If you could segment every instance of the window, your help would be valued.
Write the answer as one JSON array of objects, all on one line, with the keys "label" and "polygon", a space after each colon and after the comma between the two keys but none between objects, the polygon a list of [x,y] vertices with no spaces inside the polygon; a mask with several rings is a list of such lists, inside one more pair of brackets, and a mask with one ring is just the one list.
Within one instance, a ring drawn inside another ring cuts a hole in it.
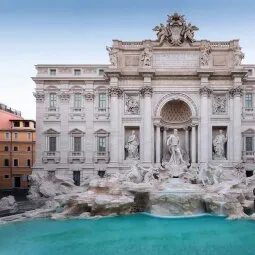
[{"label": "window", "polygon": [[81,137],[74,137],[74,152],[81,152]]},{"label": "window", "polygon": [[252,69],[249,69],[247,74],[248,76],[252,76],[252,72],[253,74]]},{"label": "window", "polygon": [[4,175],[4,178],[7,179],[9,178],[9,175]]},{"label": "window", "polygon": [[245,108],[252,108],[253,107],[252,98],[252,93],[248,93],[246,94],[245,95]]},{"label": "window", "polygon": [[14,121],[13,124],[14,127],[20,127],[20,122],[18,121]]},{"label": "window", "polygon": [[9,147],[7,146],[5,146],[4,149],[4,151],[9,151]]},{"label": "window", "polygon": [[14,159],[13,163],[15,164],[13,164],[15,168],[16,167],[19,165],[18,160],[19,159]]},{"label": "window", "polygon": [[246,137],[246,151],[253,151],[253,137]]},{"label": "window", "polygon": [[81,70],[79,69],[74,69],[74,75],[77,76],[81,75]]},{"label": "window", "polygon": [[29,159],[27,159],[27,166],[30,167],[31,165],[31,160]]},{"label": "window", "polygon": [[98,151],[101,152],[106,152],[106,137],[98,137]]},{"label": "window", "polygon": [[27,151],[31,151],[31,147],[29,145],[27,148]]},{"label": "window", "polygon": [[27,135],[27,139],[31,139],[31,132],[28,132]]},{"label": "window", "polygon": [[99,75],[100,76],[104,76],[104,74],[105,74],[103,69],[99,69],[99,73],[98,71]]},{"label": "window", "polygon": [[29,121],[25,121],[24,123],[24,127],[29,127]]},{"label": "window", "polygon": [[55,152],[56,150],[56,137],[49,137],[49,151],[51,152]]},{"label": "window", "polygon": [[10,132],[6,132],[5,135],[5,139],[9,140],[10,138]]},{"label": "window", "polygon": [[99,109],[106,109],[106,93],[99,93],[99,107],[98,105]]},{"label": "window", "polygon": [[74,108],[77,109],[81,109],[82,103],[82,95],[79,93],[75,93],[74,96]]},{"label": "window", "polygon": [[57,95],[54,93],[50,93],[49,98],[49,105],[50,109],[55,110],[56,109],[57,101]]},{"label": "window", "polygon": [[51,76],[55,76],[56,74],[56,69],[50,69],[50,74]]},{"label": "window", "polygon": [[9,166],[9,159],[5,159],[4,161],[4,165],[5,167]]},{"label": "window", "polygon": [[14,134],[14,139],[17,140],[18,138],[18,133],[16,131]]},{"label": "window", "polygon": [[13,151],[18,151],[18,147],[16,146],[14,146]]}]

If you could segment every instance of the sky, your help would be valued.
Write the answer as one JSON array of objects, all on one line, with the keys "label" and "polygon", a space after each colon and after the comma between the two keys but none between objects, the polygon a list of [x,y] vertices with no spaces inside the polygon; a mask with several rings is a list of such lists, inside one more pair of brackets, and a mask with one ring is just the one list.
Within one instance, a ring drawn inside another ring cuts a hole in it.
[{"label": "sky", "polygon": [[37,74],[34,65],[39,64],[109,64],[108,56],[105,46],[110,46],[113,39],[132,41],[147,39],[156,39],[156,35],[152,28],[161,23],[166,23],[167,15],[176,12],[185,15],[186,20],[200,28],[195,35],[195,40],[206,39],[214,41],[240,39],[240,44],[245,55],[244,64],[255,64],[255,35],[254,31],[255,19],[254,11],[255,7],[255,0],[215,0],[211,1],[203,0],[127,0],[42,0],[0,0],[0,73],[1,77],[0,88],[0,102],[21,111],[24,118],[35,119],[35,100],[32,94],[36,86],[31,78]]}]

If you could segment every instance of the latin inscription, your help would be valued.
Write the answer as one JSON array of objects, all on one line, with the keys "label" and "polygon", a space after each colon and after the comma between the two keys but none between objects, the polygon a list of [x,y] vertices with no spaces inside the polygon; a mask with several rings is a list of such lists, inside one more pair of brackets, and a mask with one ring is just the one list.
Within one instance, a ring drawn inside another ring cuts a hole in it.
[{"label": "latin inscription", "polygon": [[200,52],[173,52],[169,53],[154,53],[153,58],[153,65],[154,67],[163,68],[174,68],[185,67],[190,68],[199,66],[199,60]]}]

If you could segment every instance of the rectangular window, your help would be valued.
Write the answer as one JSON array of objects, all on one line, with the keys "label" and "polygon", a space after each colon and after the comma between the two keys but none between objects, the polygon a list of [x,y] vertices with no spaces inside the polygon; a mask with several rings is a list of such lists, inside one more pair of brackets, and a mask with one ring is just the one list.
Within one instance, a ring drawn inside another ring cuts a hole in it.
[{"label": "rectangular window", "polygon": [[10,138],[10,132],[6,132],[5,135],[5,139],[9,140]]},{"label": "rectangular window", "polygon": [[24,127],[29,127],[29,121],[25,121],[24,123]]},{"label": "rectangular window", "polygon": [[50,69],[50,74],[51,76],[55,76],[56,74],[56,69]]},{"label": "rectangular window", "polygon": [[252,97],[252,93],[249,93],[245,94],[245,108],[249,108],[249,109],[253,107]]},{"label": "rectangular window", "polygon": [[9,159],[5,159],[4,161],[4,165],[5,167],[9,166]]},{"label": "rectangular window", "polygon": [[14,159],[13,163],[14,167],[17,167],[19,165],[18,160],[19,159]]},{"label": "rectangular window", "polygon": [[106,152],[106,137],[98,137],[98,151],[101,152]]},{"label": "rectangular window", "polygon": [[18,133],[16,131],[14,134],[14,139],[17,140],[18,138]]},{"label": "rectangular window", "polygon": [[77,76],[81,75],[81,70],[79,69],[74,69],[74,75]]},{"label": "rectangular window", "polygon": [[13,151],[17,151],[16,152],[18,151],[18,147],[16,146],[14,146]]},{"label": "rectangular window", "polygon": [[4,178],[7,179],[9,178],[9,175],[4,175]]},{"label": "rectangular window", "polygon": [[253,151],[253,137],[246,137],[246,151]]},{"label": "rectangular window", "polygon": [[16,127],[20,127],[20,122],[18,121],[14,121],[13,126]]},{"label": "rectangular window", "polygon": [[49,137],[49,151],[51,152],[55,152],[56,150],[56,137]]},{"label": "rectangular window", "polygon": [[50,93],[49,98],[49,106],[51,110],[56,110],[57,100],[57,95],[54,93]]},{"label": "rectangular window", "polygon": [[27,151],[31,151],[31,147],[29,145],[27,148]]},{"label": "rectangular window", "polygon": [[81,137],[74,137],[74,152],[80,152],[81,150]]},{"label": "rectangular window", "polygon": [[74,96],[74,108],[77,109],[81,109],[82,103],[82,95],[79,93],[75,93]]},{"label": "rectangular window", "polygon": [[4,151],[9,151],[9,147],[7,146],[5,146],[4,149]]},{"label": "rectangular window", "polygon": [[98,105],[99,109],[106,109],[106,93],[99,93],[99,107]]},{"label": "rectangular window", "polygon": [[27,139],[29,139],[30,141],[31,137],[31,132],[27,132]]},{"label": "rectangular window", "polygon": [[105,74],[103,69],[99,69],[99,76],[104,76],[104,74]]},{"label": "rectangular window", "polygon": [[31,160],[29,158],[27,161],[27,166],[29,166],[30,168],[31,164]]}]

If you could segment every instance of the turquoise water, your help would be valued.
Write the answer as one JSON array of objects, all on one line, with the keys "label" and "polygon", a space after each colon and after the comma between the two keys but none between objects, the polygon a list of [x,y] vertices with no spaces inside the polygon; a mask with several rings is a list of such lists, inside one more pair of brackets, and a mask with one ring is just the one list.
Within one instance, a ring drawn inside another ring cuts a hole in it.
[{"label": "turquoise water", "polygon": [[13,255],[61,255],[77,254],[92,255],[150,255],[215,255],[255,255],[255,222],[251,221],[228,221],[223,218],[206,216],[208,217],[181,219],[165,219],[155,218],[144,215],[132,215],[126,216],[86,220],[72,220],[54,221],[46,219],[32,220],[0,225],[0,254]]}]

